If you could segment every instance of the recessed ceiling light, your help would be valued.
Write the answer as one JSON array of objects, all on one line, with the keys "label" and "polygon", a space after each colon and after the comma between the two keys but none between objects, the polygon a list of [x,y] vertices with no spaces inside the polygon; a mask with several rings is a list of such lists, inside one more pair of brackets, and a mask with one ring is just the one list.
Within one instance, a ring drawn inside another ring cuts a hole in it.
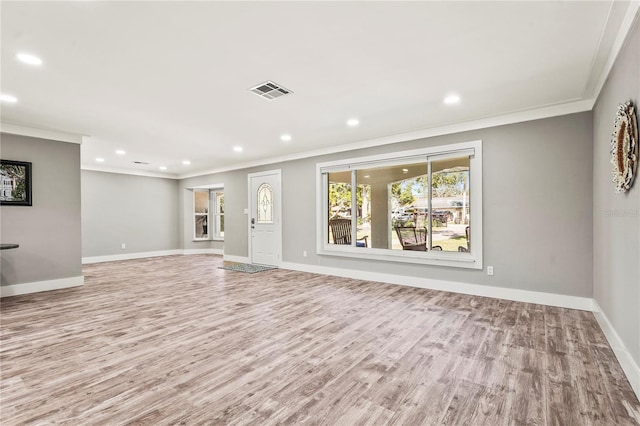
[{"label": "recessed ceiling light", "polygon": [[105,160],[106,159],[102,158],[99,157],[95,159],[97,163],[98,162],[104,162]]},{"label": "recessed ceiling light", "polygon": [[285,134],[281,135],[280,139],[283,141],[290,141],[292,140],[292,136],[288,134]]},{"label": "recessed ceiling light", "polygon": [[243,150],[243,148],[239,146],[235,146],[234,148],[233,146],[233,150],[236,152],[242,152]]},{"label": "recessed ceiling light", "polygon": [[182,163],[184,165],[189,165],[192,163],[188,160],[183,160]]},{"label": "recessed ceiling light", "polygon": [[444,98],[444,100],[443,100],[445,104],[454,104],[459,102],[460,100],[460,96],[455,94],[451,94]]},{"label": "recessed ceiling light", "polygon": [[359,125],[359,120],[355,118],[354,118],[347,120],[347,125],[351,127],[354,127]]},{"label": "recessed ceiling light", "polygon": [[26,63],[32,65],[41,65],[43,61],[39,58],[33,55],[25,53],[18,53],[16,56],[18,60],[19,60],[24,63]]},{"label": "recessed ceiling light", "polygon": [[0,100],[4,102],[12,103],[16,103],[17,102],[17,98],[14,96],[6,94],[1,94],[0,96]]},{"label": "recessed ceiling light", "polygon": [[116,150],[115,153],[119,155],[124,155],[127,153],[123,150]]},{"label": "recessed ceiling light", "polygon": [[405,168],[404,169],[403,167],[402,172],[406,174],[406,172],[407,174],[409,170]]},{"label": "recessed ceiling light", "polygon": [[364,175],[364,178],[369,179],[370,177],[370,175]]},{"label": "recessed ceiling light", "polygon": [[162,170],[167,170],[167,167],[165,166],[159,166],[159,169]]}]

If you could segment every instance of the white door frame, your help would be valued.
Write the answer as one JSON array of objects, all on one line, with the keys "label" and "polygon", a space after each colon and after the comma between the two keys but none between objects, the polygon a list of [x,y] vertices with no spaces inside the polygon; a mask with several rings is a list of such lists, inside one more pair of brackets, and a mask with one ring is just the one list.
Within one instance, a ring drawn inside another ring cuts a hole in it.
[{"label": "white door frame", "polygon": [[253,173],[249,173],[247,178],[248,198],[248,212],[247,219],[248,241],[248,255],[249,263],[253,263],[251,218],[253,214],[252,209],[252,199],[251,178],[270,175],[278,175],[279,186],[278,191],[279,195],[275,201],[279,215],[276,234],[276,245],[278,253],[276,266],[280,266],[282,262],[282,176],[281,169],[277,169],[266,171]]}]

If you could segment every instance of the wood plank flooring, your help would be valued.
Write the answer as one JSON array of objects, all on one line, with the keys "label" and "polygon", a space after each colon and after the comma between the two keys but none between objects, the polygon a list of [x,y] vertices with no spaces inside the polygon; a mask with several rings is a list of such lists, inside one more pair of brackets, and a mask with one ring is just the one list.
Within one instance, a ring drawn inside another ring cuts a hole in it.
[{"label": "wood plank flooring", "polygon": [[222,262],[220,256],[194,255],[156,258],[88,265],[84,269],[86,284],[82,287],[8,298],[1,300],[0,366],[1,370],[0,417],[1,424],[129,425],[265,425],[284,424],[341,425],[640,425],[640,405],[591,313],[558,308],[282,270],[250,274],[218,269]]}]

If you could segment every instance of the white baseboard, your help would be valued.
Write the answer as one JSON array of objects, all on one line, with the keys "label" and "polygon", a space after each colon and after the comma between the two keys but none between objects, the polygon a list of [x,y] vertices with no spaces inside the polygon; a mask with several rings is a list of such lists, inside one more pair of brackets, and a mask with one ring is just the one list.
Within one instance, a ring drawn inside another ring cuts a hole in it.
[{"label": "white baseboard", "polygon": [[82,258],[82,264],[86,264],[106,262],[114,261],[135,259],[153,257],[174,255],[178,255],[183,254],[183,250],[178,249],[178,250],[155,251],[151,252],[145,252],[131,253],[112,255],[85,257]]},{"label": "white baseboard", "polygon": [[640,400],[640,368],[633,358],[631,354],[617,333],[605,314],[594,299],[594,315],[618,360],[638,399]]},{"label": "white baseboard", "polygon": [[403,276],[366,271],[345,269],[287,262],[283,262],[280,267],[286,269],[365,280],[422,288],[495,298],[530,303],[589,311],[593,311],[593,299],[589,298],[514,289],[466,283],[407,276]]},{"label": "white baseboard", "polygon": [[230,255],[224,254],[223,259],[225,261],[235,262],[240,263],[249,263],[249,258],[247,257]]},{"label": "white baseboard", "polygon": [[84,276],[77,276],[66,278],[42,281],[26,283],[10,285],[0,287],[0,297],[4,297],[20,295],[40,292],[61,289],[80,286],[84,284]]},{"label": "white baseboard", "polygon": [[[415,277],[403,276],[365,271],[353,270],[288,262],[284,262],[279,266],[284,269],[372,281],[473,295],[574,309],[592,311],[629,381],[636,395],[640,400],[640,368],[606,316],[594,299],[589,298],[496,287]],[[80,286],[84,284],[84,276],[10,285],[0,287],[0,297],[5,297]],[[127,254],[121,255],[82,258],[82,264],[149,257],[183,254],[223,254],[221,249],[189,249]],[[248,264],[249,257],[224,255],[223,260]]]},{"label": "white baseboard", "polygon": [[225,254],[223,249],[218,249],[210,248],[208,249],[188,249],[182,250],[182,254],[186,255],[199,254],[210,254],[221,255]]},{"label": "white baseboard", "polygon": [[286,269],[356,279],[374,281],[430,289],[473,295],[573,309],[589,311],[593,312],[595,317],[617,358],[636,395],[640,400],[640,368],[595,300],[591,298],[564,295],[496,287],[474,284],[437,280],[425,278],[402,276],[365,271],[336,268],[288,262],[283,262],[279,267]]},{"label": "white baseboard", "polygon": [[88,264],[105,262],[135,259],[154,257],[176,255],[209,254],[224,255],[223,249],[178,249],[176,250],[172,250],[134,253],[88,257],[82,257],[82,264]]}]

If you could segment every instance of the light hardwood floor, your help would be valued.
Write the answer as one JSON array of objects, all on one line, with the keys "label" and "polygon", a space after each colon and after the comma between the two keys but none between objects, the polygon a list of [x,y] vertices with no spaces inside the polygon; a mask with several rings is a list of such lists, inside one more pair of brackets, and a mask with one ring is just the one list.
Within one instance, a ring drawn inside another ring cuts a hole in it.
[{"label": "light hardwood floor", "polygon": [[217,269],[223,263],[219,256],[194,255],[156,258],[89,265],[84,268],[86,283],[83,287],[2,299],[0,346],[1,373],[0,418],[3,425],[26,424],[112,425],[211,424],[252,425],[289,424],[361,425],[395,424],[402,425],[640,425],[640,405],[591,313],[586,312],[282,270],[250,274]]}]

